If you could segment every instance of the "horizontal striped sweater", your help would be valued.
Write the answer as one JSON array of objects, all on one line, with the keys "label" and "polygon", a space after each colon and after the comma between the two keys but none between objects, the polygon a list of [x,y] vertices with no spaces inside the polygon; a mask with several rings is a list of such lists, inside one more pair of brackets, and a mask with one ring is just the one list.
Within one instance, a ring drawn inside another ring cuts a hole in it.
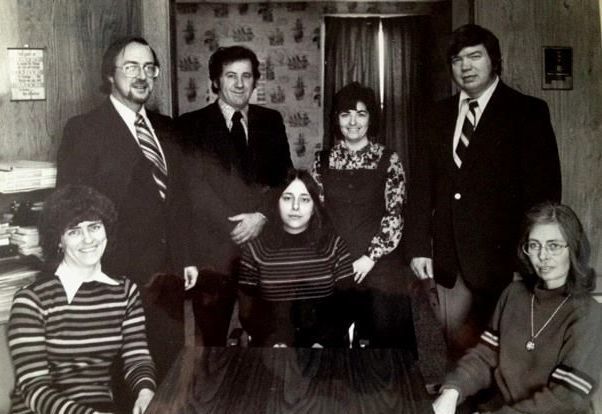
[{"label": "horizontal striped sweater", "polygon": [[[458,367],[446,377],[443,388],[453,388],[460,391],[461,400],[495,384],[504,402],[502,406],[491,412],[500,413],[552,413],[556,414],[590,413],[591,400],[602,368],[602,308],[591,296],[571,296],[534,341],[535,349],[528,351],[525,346],[531,335],[531,292],[523,282],[513,282],[504,292],[500,298],[489,329],[482,334],[480,342],[458,362]],[[565,287],[549,291],[537,286],[534,291],[534,333],[541,328],[566,296]]]},{"label": "horizontal striped sweater", "polygon": [[143,388],[156,389],[154,366],[148,350],[145,329],[145,319],[137,285],[126,278],[120,278],[117,285],[110,285],[94,281],[82,284],[72,301],[68,303],[64,289],[58,277],[51,275],[45,275],[16,293],[12,305],[8,329],[8,344],[15,371],[15,388],[11,397],[11,414],[86,414],[110,410],[112,406],[110,366],[117,356],[123,360],[125,380],[135,395]]},{"label": "horizontal striped sweater", "polygon": [[293,346],[305,346],[314,342],[329,344],[331,338],[342,336],[336,332],[344,330],[334,326],[338,324],[334,294],[336,285],[345,280],[351,280],[353,270],[350,255],[343,240],[335,234],[329,234],[320,247],[311,244],[305,234],[295,235],[286,235],[280,241],[278,247],[274,246],[262,236],[243,246],[239,277],[240,295],[240,317],[243,327],[254,339],[256,344],[267,346],[280,342]]}]

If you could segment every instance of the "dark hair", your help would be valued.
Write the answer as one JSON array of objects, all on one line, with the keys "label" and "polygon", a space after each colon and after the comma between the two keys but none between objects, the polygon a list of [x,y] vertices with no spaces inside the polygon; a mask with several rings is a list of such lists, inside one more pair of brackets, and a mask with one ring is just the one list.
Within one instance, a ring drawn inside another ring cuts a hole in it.
[{"label": "dark hair", "polygon": [[260,78],[259,63],[257,56],[252,50],[243,46],[232,46],[228,47],[219,47],[211,56],[209,60],[209,75],[211,82],[211,88],[214,93],[219,93],[219,79],[222,74],[224,66],[237,61],[248,60],[251,62],[252,70],[254,81],[253,86],[255,87],[257,80]]},{"label": "dark hair", "polygon": [[380,109],[377,103],[374,90],[368,87],[363,86],[357,82],[352,82],[339,90],[334,97],[334,101],[331,113],[331,132],[338,141],[344,139],[340,129],[338,118],[340,113],[351,109],[355,110],[358,102],[364,103],[370,116],[368,131],[367,130],[368,137],[378,137],[380,121]]},{"label": "dark hair", "polygon": [[268,216],[268,222],[265,232],[265,236],[270,244],[275,247],[279,246],[282,239],[285,235],[279,210],[279,199],[286,188],[296,179],[300,180],[305,186],[314,203],[313,213],[309,223],[308,229],[304,232],[307,236],[309,243],[319,248],[326,242],[328,235],[333,231],[332,226],[325,209],[323,205],[320,201],[320,188],[308,171],[300,169],[291,168],[288,172],[284,184],[277,189],[274,193],[274,198]]},{"label": "dark hair", "polygon": [[528,241],[530,233],[534,226],[540,224],[558,224],[560,231],[568,245],[570,266],[566,284],[568,292],[574,294],[584,294],[592,291],[595,286],[595,273],[589,266],[589,243],[580,221],[572,209],[565,205],[550,202],[546,202],[535,206],[527,212],[523,224],[521,236],[518,247],[518,256],[523,269],[523,278],[528,285],[534,286],[539,280],[528,257],[522,250],[522,246]]},{"label": "dark hair", "polygon": [[500,76],[502,72],[502,60],[500,47],[498,38],[490,31],[480,26],[473,24],[466,24],[456,29],[452,34],[448,45],[447,54],[447,62],[451,64],[452,58],[457,55],[464,48],[483,44],[491,60],[493,72]]},{"label": "dark hair", "polygon": [[101,193],[90,187],[82,185],[67,185],[58,189],[46,198],[39,222],[40,243],[44,254],[44,259],[50,270],[54,270],[63,258],[63,253],[59,251],[60,240],[65,231],[83,221],[101,220],[107,232],[107,248],[110,246],[113,234],[114,225],[117,219],[117,213],[112,201]]},{"label": "dark hair", "polygon": [[100,91],[107,94],[111,94],[112,86],[109,77],[113,76],[115,72],[115,66],[118,55],[131,43],[137,43],[149,47],[152,53],[155,66],[160,66],[157,56],[154,50],[143,37],[129,36],[127,37],[121,38],[113,42],[104,53],[101,68],[101,82]]}]

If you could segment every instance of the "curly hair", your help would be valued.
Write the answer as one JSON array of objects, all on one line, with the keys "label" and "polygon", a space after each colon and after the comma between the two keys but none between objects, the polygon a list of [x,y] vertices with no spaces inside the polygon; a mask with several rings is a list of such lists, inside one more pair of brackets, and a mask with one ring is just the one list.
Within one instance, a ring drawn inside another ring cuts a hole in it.
[{"label": "curly hair", "polygon": [[107,232],[107,249],[111,246],[114,227],[117,219],[117,212],[113,203],[110,199],[91,187],[82,185],[67,185],[58,189],[46,198],[38,226],[40,235],[40,242],[44,256],[44,260],[49,269],[53,270],[63,258],[63,253],[58,249],[60,240],[65,231],[83,221],[101,220]]},{"label": "curly hair", "polygon": [[379,132],[380,109],[376,99],[375,93],[373,89],[364,86],[357,82],[352,82],[339,90],[334,97],[334,102],[331,113],[331,132],[335,139],[340,140],[344,139],[340,129],[338,117],[340,113],[351,109],[355,110],[359,102],[364,103],[370,116],[367,134],[372,138],[378,136]]},{"label": "curly hair", "polygon": [[209,75],[211,82],[211,88],[213,92],[217,94],[219,91],[219,80],[225,66],[234,62],[244,60],[248,60],[251,62],[253,77],[253,86],[255,87],[256,84],[261,75],[259,69],[259,61],[256,54],[250,49],[243,46],[231,46],[229,47],[219,47],[210,57],[208,67],[209,65]]},{"label": "curly hair", "polygon": [[278,200],[286,188],[296,179],[300,180],[306,187],[314,205],[313,213],[306,231],[305,232],[310,243],[319,248],[326,242],[328,235],[334,230],[325,209],[320,200],[320,188],[308,171],[300,169],[291,168],[288,172],[285,183],[274,192],[274,198],[268,213],[268,221],[265,232],[265,236],[270,244],[275,247],[279,246],[281,241],[285,234],[282,224],[282,220],[280,216]]},{"label": "curly hair", "polygon": [[535,225],[544,224],[557,224],[568,246],[569,251],[570,267],[566,285],[569,292],[575,295],[584,294],[592,291],[595,287],[595,273],[589,265],[590,246],[582,225],[574,211],[566,205],[550,202],[544,202],[533,207],[527,212],[523,223],[521,236],[517,251],[522,270],[521,274],[528,285],[533,287],[539,280],[527,255],[523,252],[522,247],[528,240],[531,232]]}]

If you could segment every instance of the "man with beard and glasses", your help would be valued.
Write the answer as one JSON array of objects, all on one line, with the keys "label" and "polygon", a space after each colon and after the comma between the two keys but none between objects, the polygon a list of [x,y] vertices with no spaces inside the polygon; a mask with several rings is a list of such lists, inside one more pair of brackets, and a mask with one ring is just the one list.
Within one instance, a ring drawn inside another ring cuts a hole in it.
[{"label": "man with beard and glasses", "polygon": [[163,377],[183,344],[182,305],[183,291],[162,291],[159,300],[151,296],[150,291],[144,288],[154,274],[161,272],[183,276],[186,290],[195,285],[198,272],[188,261],[186,234],[188,204],[180,184],[181,151],[176,143],[171,118],[145,110],[145,104],[151,95],[160,70],[156,54],[144,39],[135,36],[116,40],[105,52],[101,68],[102,82],[101,91],[110,95],[102,105],[85,114],[74,117],[67,122],[58,153],[58,186],[69,184],[83,184],[93,187],[111,199],[117,208],[116,244],[103,258],[103,270],[110,274],[129,277],[142,288],[142,299],[147,321],[147,328],[150,350],[157,367],[159,380]]}]

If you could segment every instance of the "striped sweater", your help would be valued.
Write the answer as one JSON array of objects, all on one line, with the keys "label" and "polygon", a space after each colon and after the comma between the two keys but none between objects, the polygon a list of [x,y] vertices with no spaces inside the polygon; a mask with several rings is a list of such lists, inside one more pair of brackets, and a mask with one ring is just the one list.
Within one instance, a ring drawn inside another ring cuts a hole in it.
[{"label": "striped sweater", "polygon": [[11,413],[16,414],[85,414],[112,410],[112,400],[110,366],[117,356],[123,360],[125,381],[136,395],[143,388],[156,389],[154,366],[148,350],[145,329],[145,320],[137,286],[127,278],[118,279],[119,284],[112,285],[96,282],[83,283],[70,304],[60,281],[55,275],[46,275],[15,293],[8,328],[8,343],[15,370],[16,383],[12,396]]},{"label": "striped sweater", "polygon": [[304,233],[299,235],[285,235],[278,247],[274,247],[261,236],[243,247],[239,277],[240,295],[240,319],[244,329],[250,334],[254,345],[270,346],[276,343],[284,343],[291,346],[311,346],[315,341],[329,346],[341,339],[345,330],[337,311],[335,285],[339,285],[344,280],[351,280],[352,272],[352,262],[346,246],[340,237],[333,234],[328,235],[326,242],[320,247],[312,246]]},{"label": "striped sweater", "polygon": [[[489,329],[482,334],[480,342],[459,361],[457,369],[446,377],[444,388],[454,388],[460,391],[461,399],[489,386],[494,382],[502,397],[503,407],[494,408],[491,413],[552,413],[556,414],[590,413],[591,399],[602,368],[602,311],[599,304],[589,296],[570,297],[534,341],[535,349],[528,351],[525,346],[530,337],[531,327],[530,317],[531,291],[521,282],[513,282],[504,292],[500,298]],[[538,331],[566,296],[565,289],[546,290],[536,286],[534,304],[534,332]]]}]

